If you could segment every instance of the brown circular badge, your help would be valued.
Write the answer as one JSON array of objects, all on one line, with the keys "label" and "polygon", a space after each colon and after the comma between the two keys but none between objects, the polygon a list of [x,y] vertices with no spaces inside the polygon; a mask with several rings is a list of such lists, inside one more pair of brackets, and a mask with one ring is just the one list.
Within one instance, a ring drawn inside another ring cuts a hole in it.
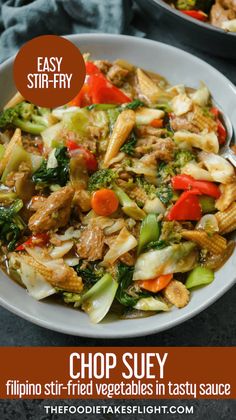
[{"label": "brown circular badge", "polygon": [[58,36],[52,35],[46,35],[35,38],[28,42],[21,48],[14,61],[14,79],[16,87],[25,99],[39,106],[48,107],[52,108],[66,104],[78,94],[84,82],[85,76],[85,63],[82,55],[77,47],[68,40]]}]

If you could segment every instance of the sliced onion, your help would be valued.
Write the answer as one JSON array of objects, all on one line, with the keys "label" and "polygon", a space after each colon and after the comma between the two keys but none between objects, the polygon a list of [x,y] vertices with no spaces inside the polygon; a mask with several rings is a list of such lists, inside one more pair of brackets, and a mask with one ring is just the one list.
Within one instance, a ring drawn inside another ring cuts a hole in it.
[{"label": "sliced onion", "polygon": [[208,233],[208,234],[212,234],[219,231],[218,221],[217,221],[216,217],[212,214],[207,214],[203,216],[197,224],[196,227],[198,229],[202,229]]}]

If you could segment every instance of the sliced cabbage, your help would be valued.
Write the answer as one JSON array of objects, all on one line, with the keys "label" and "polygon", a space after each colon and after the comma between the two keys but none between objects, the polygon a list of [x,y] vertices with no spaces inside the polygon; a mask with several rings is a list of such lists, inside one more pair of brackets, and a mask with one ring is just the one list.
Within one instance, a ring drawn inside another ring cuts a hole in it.
[{"label": "sliced cabbage", "polygon": [[53,169],[58,167],[58,163],[57,159],[55,155],[55,151],[57,150],[53,149],[50,153],[48,157],[47,164],[47,169]]},{"label": "sliced cabbage", "polygon": [[139,109],[135,112],[136,116],[136,124],[139,125],[148,125],[155,119],[159,119],[163,118],[165,114],[164,111],[156,109],[146,108],[137,108]]},{"label": "sliced cabbage", "polygon": [[135,264],[133,280],[146,280],[155,278],[163,274],[168,274],[180,272],[184,272],[188,271],[192,269],[196,263],[197,257],[196,244],[192,242],[185,242],[178,244],[174,244],[163,249],[159,250],[155,250],[144,253],[139,256]]},{"label": "sliced cabbage", "polygon": [[114,263],[119,257],[131,250],[137,246],[137,241],[135,237],[128,231],[126,227],[124,227],[120,232],[119,234],[112,244],[109,250],[106,254],[103,261],[103,265],[110,265]]},{"label": "sliced cabbage", "polygon": [[189,162],[182,168],[181,173],[186,174],[191,176],[195,179],[198,180],[213,181],[213,179],[211,175],[207,170],[200,167],[197,163],[193,162]]},{"label": "sliced cabbage", "polygon": [[156,164],[150,164],[150,163],[145,161],[143,158],[139,160],[137,159],[133,159],[132,164],[132,166],[127,166],[126,169],[127,171],[132,172],[133,172],[139,175],[143,175],[149,177],[157,178],[157,169]]},{"label": "sliced cabbage", "polygon": [[181,93],[173,98],[171,102],[171,106],[175,115],[180,116],[185,114],[191,110],[193,105],[192,100],[188,97],[186,93]]},{"label": "sliced cabbage", "polygon": [[52,115],[58,119],[61,120],[66,113],[76,112],[78,111],[78,107],[74,106],[70,107],[65,106],[61,106],[61,107],[56,108],[52,110]]},{"label": "sliced cabbage", "polygon": [[214,132],[197,134],[186,131],[177,131],[174,135],[174,140],[181,146],[182,143],[183,147],[187,146],[185,145],[198,148],[208,152],[218,153],[219,149],[219,144],[217,136]]},{"label": "sliced cabbage", "polygon": [[143,210],[148,214],[154,213],[155,214],[163,214],[166,212],[166,208],[158,197],[155,198],[151,200],[151,199],[146,200]]},{"label": "sliced cabbage", "polygon": [[94,286],[85,293],[82,298],[82,309],[88,314],[90,318],[93,323],[99,323],[105,316],[108,312],[110,308],[115,297],[118,286],[118,283],[114,280],[110,274],[105,274],[100,280],[96,282]]},{"label": "sliced cabbage", "polygon": [[208,88],[205,84],[204,82],[201,82],[199,89],[198,89],[192,94],[191,95],[192,101],[196,104],[202,107],[204,107],[208,104],[210,97],[210,92]]},{"label": "sliced cabbage", "polygon": [[44,130],[41,134],[43,141],[45,146],[50,149],[56,147],[61,143],[58,139],[62,138],[61,137],[61,133],[63,128],[63,124],[64,123],[60,122],[56,124],[55,124]]},{"label": "sliced cabbage", "polygon": [[225,184],[232,182],[235,176],[233,167],[227,160],[220,156],[216,154],[212,153],[201,152],[200,154],[199,152],[199,157],[200,161],[202,161],[210,173],[214,181],[219,182]]},{"label": "sliced cabbage", "polygon": [[55,259],[61,258],[69,252],[72,248],[74,243],[72,242],[74,241],[64,241],[61,246],[56,246],[51,250],[50,255],[53,259],[57,258]]},{"label": "sliced cabbage", "polygon": [[15,269],[16,269],[20,276],[23,284],[24,284],[28,291],[29,295],[36,299],[36,300],[40,300],[45,298],[56,293],[56,291],[35,268],[30,265],[24,260],[24,256],[17,255],[13,254],[10,258],[10,266]]},{"label": "sliced cabbage", "polygon": [[70,226],[64,233],[65,234],[54,234],[55,238],[61,241],[66,241],[76,238],[74,239],[78,239],[79,238],[81,234],[79,230],[75,230],[74,227]]},{"label": "sliced cabbage", "polygon": [[152,297],[148,297],[146,298],[142,298],[138,301],[134,307],[135,309],[145,311],[169,311],[169,308],[167,304],[163,301],[157,298]]}]

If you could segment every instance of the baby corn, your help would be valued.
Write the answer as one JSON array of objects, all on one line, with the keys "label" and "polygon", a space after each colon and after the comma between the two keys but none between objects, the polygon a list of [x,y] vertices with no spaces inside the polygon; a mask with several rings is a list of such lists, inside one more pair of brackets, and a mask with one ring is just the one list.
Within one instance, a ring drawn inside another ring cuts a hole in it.
[{"label": "baby corn", "polygon": [[118,153],[121,147],[125,142],[132,130],[135,124],[135,111],[127,109],[122,112],[118,117],[111,135],[106,153],[104,160],[104,167],[108,167],[111,161]]},{"label": "baby corn", "polygon": [[197,243],[201,248],[205,248],[213,254],[220,254],[224,252],[227,246],[227,242],[226,239],[221,236],[217,234],[210,236],[204,231],[202,230],[183,230],[182,229],[181,234],[184,238]]},{"label": "baby corn", "polygon": [[234,182],[235,183],[226,184],[221,186],[220,188],[222,193],[219,199],[217,200],[215,205],[217,209],[221,211],[222,212],[226,210],[236,199],[236,183]]},{"label": "baby corn", "polygon": [[44,279],[54,287],[58,287],[64,290],[77,293],[82,291],[83,287],[82,278],[78,277],[75,271],[64,263],[62,264],[58,264],[57,268],[59,269],[55,270],[56,262],[55,262],[54,266],[50,267],[40,263],[32,257],[28,255],[23,254],[19,256],[24,260],[24,262],[32,267],[43,276]]},{"label": "baby corn", "polygon": [[155,103],[158,99],[163,93],[161,89],[157,86],[151,78],[139,68],[136,71],[139,87],[142,95],[152,103]]},{"label": "baby corn", "polygon": [[8,162],[8,161],[14,152],[15,146],[22,146],[21,131],[19,128],[17,128],[14,133],[10,141],[7,146],[2,159],[1,158],[0,167],[0,174],[2,174]]},{"label": "baby corn", "polygon": [[174,305],[178,308],[182,308],[188,304],[190,296],[190,294],[184,284],[179,281],[173,280],[172,280],[164,290],[163,292],[165,297],[170,303]]},{"label": "baby corn", "polygon": [[201,131],[206,130],[209,132],[216,132],[217,127],[216,123],[213,118],[204,114],[203,109],[195,105],[194,112],[192,123]]},{"label": "baby corn", "polygon": [[219,228],[220,233],[223,234],[229,233],[236,229],[236,202],[234,202],[224,211],[220,211],[215,214],[216,218],[218,222]]}]

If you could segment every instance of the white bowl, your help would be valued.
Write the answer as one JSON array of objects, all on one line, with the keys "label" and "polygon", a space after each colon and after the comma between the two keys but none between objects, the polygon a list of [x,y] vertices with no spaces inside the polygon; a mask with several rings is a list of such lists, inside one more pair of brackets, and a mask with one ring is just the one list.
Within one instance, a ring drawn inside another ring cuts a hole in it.
[{"label": "white bowl", "polygon": [[[140,336],[162,331],[181,323],[199,313],[221,296],[234,284],[236,275],[236,251],[226,264],[216,274],[215,282],[192,293],[190,302],[184,309],[173,309],[167,313],[160,313],[149,318],[129,320],[114,320],[108,319],[97,325],[93,325],[86,314],[78,310],[49,301],[37,302],[27,294],[25,290],[8,278],[5,274],[1,274],[0,291],[0,304],[7,309],[20,316],[38,325],[57,331],[73,335],[110,338]],[[101,34],[84,34],[67,37],[80,48],[82,52],[90,52],[92,57],[113,60],[117,58],[123,58],[138,66],[159,73],[167,78],[172,84],[183,83],[189,86],[197,87],[202,79],[211,91],[216,101],[231,119],[236,133],[236,88],[227,78],[205,62],[179,49],[160,43],[135,37]],[[14,86],[12,72],[13,59],[9,59],[0,68],[1,93],[0,108],[8,100],[15,91]]]}]

